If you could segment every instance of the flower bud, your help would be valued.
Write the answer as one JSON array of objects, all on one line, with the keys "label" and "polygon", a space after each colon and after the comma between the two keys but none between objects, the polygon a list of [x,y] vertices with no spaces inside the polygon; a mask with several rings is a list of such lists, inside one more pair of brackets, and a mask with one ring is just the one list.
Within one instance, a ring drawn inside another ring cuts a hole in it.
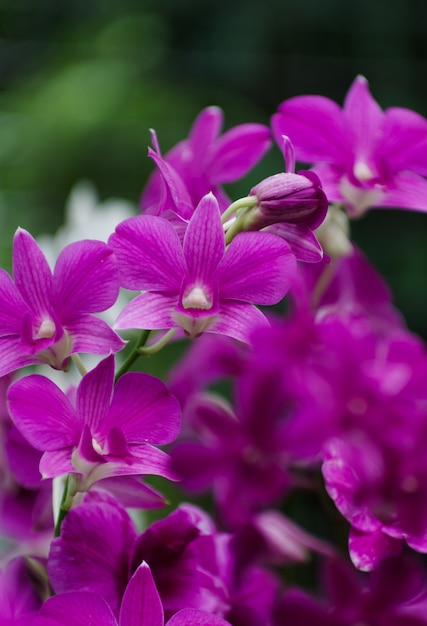
[{"label": "flower bud", "polygon": [[256,205],[244,215],[245,223],[245,229],[259,229],[275,223],[284,222],[295,224],[303,224],[312,229],[318,227],[326,216],[328,205],[328,201],[322,189],[320,181],[316,174],[310,171],[305,171],[301,173],[279,173],[265,179],[251,189],[249,197],[255,196],[257,200]]}]

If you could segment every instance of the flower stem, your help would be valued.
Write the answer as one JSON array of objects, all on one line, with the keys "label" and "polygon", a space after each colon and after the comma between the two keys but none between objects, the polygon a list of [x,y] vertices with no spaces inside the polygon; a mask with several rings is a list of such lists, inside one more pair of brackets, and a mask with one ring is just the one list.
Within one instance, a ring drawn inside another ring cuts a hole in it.
[{"label": "flower stem", "polygon": [[148,356],[158,352],[164,347],[165,347],[178,331],[178,328],[174,328],[165,333],[160,340],[150,346],[145,347],[145,346],[139,348],[138,352],[140,354]]},{"label": "flower stem", "polygon": [[142,330],[139,337],[132,350],[121,366],[118,370],[115,376],[115,382],[125,373],[126,373],[133,364],[139,357],[141,354],[140,350],[145,344],[148,339],[151,330]]},{"label": "flower stem", "polygon": [[233,202],[225,211],[221,217],[222,225],[235,213],[239,210],[245,208],[250,208],[257,203],[257,198],[254,196],[250,196],[241,198]]},{"label": "flower stem", "polygon": [[63,520],[72,506],[73,498],[77,492],[75,474],[68,474],[66,478],[60,506],[55,524],[55,537],[58,537],[60,534],[61,525]]},{"label": "flower stem", "polygon": [[82,377],[87,373],[87,371],[79,355],[75,353],[70,356],[73,361]]}]

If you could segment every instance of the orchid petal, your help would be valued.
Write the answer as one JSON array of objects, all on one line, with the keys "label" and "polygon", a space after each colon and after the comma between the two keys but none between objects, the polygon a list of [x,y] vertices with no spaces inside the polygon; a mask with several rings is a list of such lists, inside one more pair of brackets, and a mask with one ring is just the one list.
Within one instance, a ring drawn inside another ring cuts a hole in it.
[{"label": "orchid petal", "polygon": [[71,353],[104,354],[111,352],[115,353],[124,348],[126,342],[120,338],[118,334],[112,330],[110,326],[104,321],[92,315],[83,315],[66,324],[66,330],[72,338],[72,342]]},{"label": "orchid petal", "polygon": [[38,358],[36,355],[31,355],[20,352],[20,344],[18,336],[5,336],[0,338],[0,377],[26,366],[37,363],[43,362],[43,359]]},{"label": "orchid petal", "polygon": [[[202,162],[206,159],[206,155],[209,154],[209,149],[217,138],[223,125],[223,112],[218,106],[211,106],[202,110],[195,120],[190,131],[189,140],[182,142],[191,147],[194,160],[198,163]],[[169,159],[170,152],[166,157]],[[170,162],[174,163],[172,157]]]},{"label": "orchid petal", "polygon": [[22,326],[22,319],[29,310],[28,306],[24,301],[20,293],[8,273],[4,270],[0,268],[0,334],[20,334]]},{"label": "orchid petal", "polygon": [[246,343],[250,344],[253,331],[257,328],[270,325],[263,313],[253,305],[236,301],[221,302],[221,314],[219,318],[208,330],[207,332],[223,334]]},{"label": "orchid petal", "polygon": [[228,247],[224,257],[218,268],[217,274],[221,292],[221,298],[237,300],[259,304],[270,305],[275,304],[283,298],[289,289],[296,270],[296,260],[288,244],[277,236],[263,232],[247,232],[238,234]]},{"label": "orchid petal", "polygon": [[81,626],[84,615],[84,626],[117,626],[117,622],[110,608],[103,598],[94,593],[82,591],[71,591],[50,598],[45,602],[39,615],[31,622],[31,626]]},{"label": "orchid petal", "polygon": [[119,292],[119,280],[116,260],[110,248],[105,243],[98,241],[84,240],[72,243],[65,248],[59,256],[55,266],[53,282],[53,299],[56,305],[56,310],[61,316],[63,323],[65,323],[81,313],[91,313],[105,310],[114,304]]},{"label": "orchid petal", "polygon": [[176,473],[170,468],[170,457],[164,452],[148,444],[130,445],[130,452],[132,456],[129,456],[124,459],[116,458],[96,465],[85,482],[86,488],[98,481],[117,476],[154,475],[162,476],[171,480],[177,480]]},{"label": "orchid petal", "polygon": [[39,469],[43,479],[54,478],[71,472],[75,474],[75,469],[71,460],[72,450],[71,446],[66,448],[58,450],[46,451],[42,456],[40,460]]},{"label": "orchid petal", "polygon": [[177,327],[178,323],[174,319],[172,314],[176,307],[178,302],[178,296],[169,296],[159,293],[145,292],[135,298],[125,307],[115,323],[115,327],[119,329],[133,328],[146,329],[168,329]]},{"label": "orchid petal", "polygon": [[77,390],[77,409],[83,423],[89,426],[92,435],[95,436],[102,428],[102,423],[108,414],[110,407],[113,392],[114,380],[114,357],[111,355],[100,362],[94,369],[90,371],[83,377]]},{"label": "orchid petal", "polygon": [[25,301],[28,303],[35,313],[41,314],[45,314],[49,312],[51,307],[50,303],[52,286],[52,273],[47,261],[39,246],[30,234],[26,231],[19,228],[14,236],[13,245],[13,275],[15,284]]},{"label": "orchid petal", "polygon": [[132,372],[124,375],[119,379],[115,387],[114,396],[109,413],[101,426],[104,433],[114,426],[118,426],[124,433],[128,443],[154,443],[160,445],[170,443],[178,436],[180,425],[180,408],[177,400],[172,396],[163,382],[153,376],[142,373]]},{"label": "orchid petal", "polygon": [[164,622],[163,607],[149,567],[144,561],[135,572],[129,582],[124,594],[121,606],[119,626],[163,626]]},{"label": "orchid petal", "polygon": [[405,170],[413,171],[427,177],[427,121],[424,117],[411,110],[397,107],[393,107],[386,110],[382,128],[383,134],[383,138],[381,144],[381,154],[384,154],[394,171]]},{"label": "orchid petal", "polygon": [[140,290],[165,290],[178,293],[181,283],[183,274],[187,272],[186,265],[179,238],[172,225],[166,220],[159,217],[145,215],[126,220],[117,226],[116,231],[110,238],[109,243],[117,255],[122,276],[122,286],[129,289]]},{"label": "orchid petal", "polygon": [[293,253],[298,261],[302,261],[308,263],[316,263],[321,261],[323,257],[323,250],[315,235],[309,227],[301,224],[290,224],[283,222],[266,227],[265,231],[281,237],[288,243]]},{"label": "orchid petal", "polygon": [[139,477],[131,476],[115,476],[97,482],[91,490],[104,491],[113,495],[122,506],[132,508],[155,509],[164,507],[166,503],[165,497],[152,487],[142,482]]},{"label": "orchid petal", "polygon": [[283,135],[287,135],[295,148],[297,160],[309,163],[320,161],[327,161],[344,167],[348,153],[351,148],[349,127],[338,104],[327,98],[320,96],[298,96],[285,101],[279,106],[279,110],[272,118],[272,127],[276,141],[281,147]]},{"label": "orchid petal", "polygon": [[393,186],[390,186],[375,206],[381,207],[396,208],[406,208],[423,212],[427,212],[427,180],[413,172],[406,171],[397,173],[393,179]]},{"label": "orchid petal", "polygon": [[123,507],[120,506],[114,498],[105,494],[92,492],[86,496],[83,504],[71,509],[62,523],[60,536],[52,541],[48,562],[48,572],[51,583],[56,593],[91,591],[103,597],[114,611],[118,608],[128,579],[131,553],[136,537],[136,532],[133,522]]},{"label": "orchid petal", "polygon": [[264,155],[271,146],[271,136],[269,128],[261,124],[250,123],[237,126],[229,130],[216,140],[211,153],[209,172],[209,178],[212,184],[227,183],[235,181],[244,176]]},{"label": "orchid petal", "polygon": [[229,622],[218,616],[194,609],[189,608],[187,609],[183,609],[179,611],[168,621],[166,626],[231,626]]},{"label": "orchid petal", "polygon": [[383,533],[381,529],[368,533],[359,532],[357,529],[351,527],[349,539],[349,551],[350,557],[355,567],[362,571],[371,571],[377,568],[381,561],[387,556],[399,554],[402,548],[402,541],[394,539]]},{"label": "orchid petal", "polygon": [[377,102],[372,97],[370,93],[368,81],[362,76],[358,76],[353,83],[350,88],[345,99],[343,113],[353,131],[353,147],[355,163],[361,160],[369,163],[375,150],[378,137],[378,129],[382,123],[384,114]]},{"label": "orchid petal", "polygon": [[[159,171],[164,186],[163,193],[160,204],[158,208],[157,215],[167,210],[175,210],[182,218],[187,219],[191,216],[193,209],[191,198],[181,177],[175,170],[174,167],[153,150],[149,147],[148,152],[149,157],[153,159]],[[147,202],[146,196],[144,196],[144,202]]]},{"label": "orchid petal", "polygon": [[183,248],[188,267],[190,278],[196,281],[207,282],[211,277],[223,256],[225,248],[225,239],[220,217],[220,213],[218,203],[212,193],[203,197],[195,211],[187,229],[184,239]]},{"label": "orchid petal", "polygon": [[76,445],[80,437],[81,427],[80,421],[74,409],[62,391],[51,381],[43,376],[37,375],[31,375],[14,382],[9,388],[8,395],[9,409],[12,417],[17,427],[30,444],[38,450],[49,451]]}]

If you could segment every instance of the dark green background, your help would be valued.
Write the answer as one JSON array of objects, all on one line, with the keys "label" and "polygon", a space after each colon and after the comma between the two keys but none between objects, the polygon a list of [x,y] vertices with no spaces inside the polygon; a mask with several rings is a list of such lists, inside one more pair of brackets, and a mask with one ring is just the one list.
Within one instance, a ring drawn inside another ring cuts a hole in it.
[{"label": "dark green background", "polygon": [[[227,127],[245,121],[267,122],[279,103],[285,98],[304,93],[320,93],[341,102],[356,73],[368,77],[372,92],[383,108],[394,105],[410,107],[427,117],[427,5],[424,0],[309,0],[299,3],[282,0],[139,0],[0,0],[0,260],[8,268],[12,233],[18,224],[35,233],[54,230],[62,222],[65,199],[74,183],[84,177],[94,181],[102,199],[114,196],[136,201],[152,166],[146,156],[150,127],[156,128],[164,151],[186,135],[193,118],[205,105],[216,104],[224,108]],[[425,274],[427,266],[427,215],[385,210],[372,212],[353,227],[354,237],[389,280],[411,328],[427,336],[427,295]],[[231,193],[243,194],[262,177],[283,169],[280,153],[275,149],[250,177],[232,188]]]}]

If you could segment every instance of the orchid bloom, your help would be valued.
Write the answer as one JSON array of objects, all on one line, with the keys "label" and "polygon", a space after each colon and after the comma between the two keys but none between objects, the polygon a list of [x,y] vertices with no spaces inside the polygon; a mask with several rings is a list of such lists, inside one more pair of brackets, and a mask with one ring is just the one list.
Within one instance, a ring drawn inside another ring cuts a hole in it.
[{"label": "orchid bloom", "polygon": [[106,323],[93,315],[110,307],[118,297],[119,283],[115,257],[105,243],[99,241],[85,240],[71,244],[62,251],[52,272],[39,246],[27,231],[18,228],[13,241],[13,280],[6,271],[0,269],[0,377],[28,364],[47,363],[56,369],[67,369],[70,355],[77,352],[85,352],[93,354],[107,354],[122,349],[125,343]]},{"label": "orchid bloom", "polygon": [[141,207],[157,214],[154,208],[158,205],[162,192],[160,174],[166,183],[177,176],[181,181],[179,186],[185,186],[187,199],[195,207],[204,195],[210,192],[214,193],[222,210],[228,206],[229,200],[222,188],[221,184],[233,182],[243,177],[264,155],[271,146],[271,136],[268,127],[254,123],[241,124],[220,135],[221,128],[223,124],[223,112],[219,107],[211,106],[203,110],[195,120],[188,138],[179,143],[161,159],[159,150],[156,144],[156,152],[150,150],[149,155],[154,159],[160,171],[152,175],[142,196]]},{"label": "orchid bloom", "polygon": [[250,343],[250,333],[255,326],[268,324],[266,318],[253,304],[271,305],[279,302],[288,291],[295,272],[295,258],[288,244],[280,238],[269,233],[249,232],[239,234],[226,249],[218,202],[212,194],[208,194],[200,202],[190,221],[182,244],[174,228],[167,220],[154,216],[141,216],[121,222],[108,242],[117,255],[124,288],[144,291],[127,305],[116,322],[116,328],[166,329],[183,328],[188,336],[195,337],[205,331],[227,335],[245,342]]},{"label": "orchid bloom", "polygon": [[[138,568],[132,577],[124,593],[118,620],[117,621],[110,607],[102,597],[94,593],[86,591],[76,592],[70,592],[52,597],[46,601],[41,610],[40,615],[33,620],[30,626],[80,626],[83,617],[85,626],[165,626],[163,607],[150,570],[144,561]],[[219,617],[195,609],[189,608],[180,610],[168,621],[166,626],[230,626],[229,622]]]},{"label": "orchid bloom", "polygon": [[283,134],[289,136],[296,149],[298,160],[315,164],[314,169],[321,181],[323,189],[331,202],[344,203],[351,217],[360,217],[369,207],[391,207],[427,211],[427,182],[423,177],[427,175],[427,120],[415,112],[406,108],[392,107],[383,111],[372,97],[367,80],[359,75],[353,83],[347,95],[342,110],[333,100],[320,96],[302,96],[291,98],[283,102],[272,119],[273,132],[280,146]]},{"label": "orchid bloom", "polygon": [[87,491],[93,483],[114,477],[137,476],[151,474],[174,478],[168,468],[169,457],[154,446],[170,443],[177,436],[180,423],[180,412],[178,403],[160,380],[145,374],[132,372],[122,376],[114,388],[114,357],[110,355],[84,376],[77,390],[76,407],[72,404],[66,395],[50,380],[40,375],[28,375],[11,385],[8,396],[10,413],[17,427],[25,438],[37,449],[44,453],[40,462],[40,471],[43,477],[54,478],[70,472],[76,475],[76,491]]}]

